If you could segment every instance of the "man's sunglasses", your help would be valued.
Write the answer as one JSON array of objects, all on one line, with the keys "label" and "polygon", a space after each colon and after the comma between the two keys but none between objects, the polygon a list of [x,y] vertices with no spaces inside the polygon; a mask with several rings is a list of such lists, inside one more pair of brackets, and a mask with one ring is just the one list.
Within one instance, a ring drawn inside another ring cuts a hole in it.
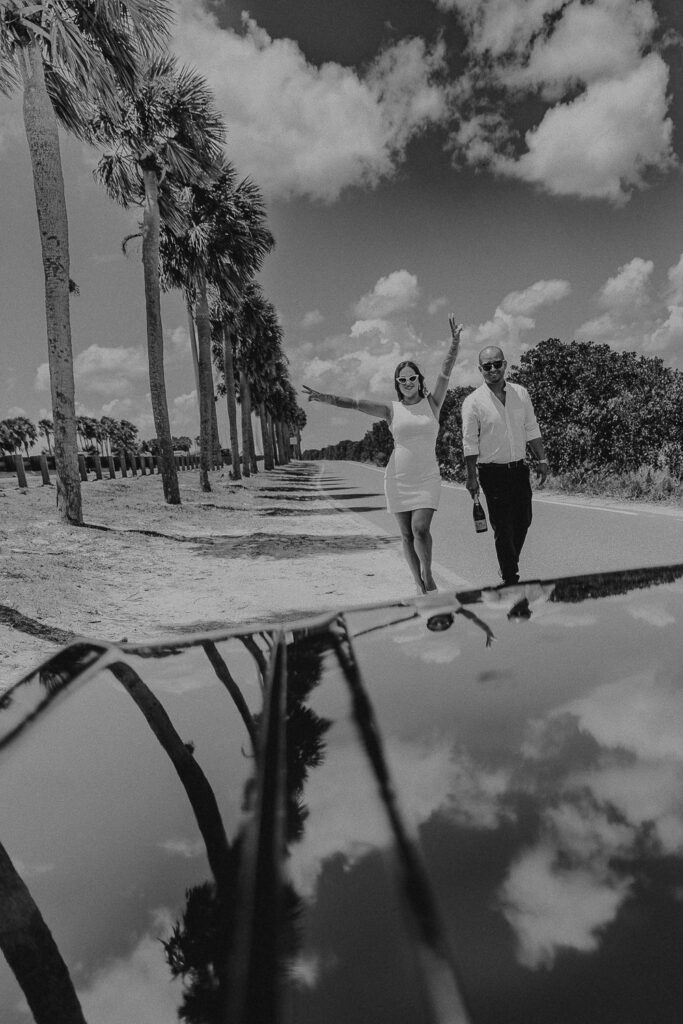
[{"label": "man's sunglasses", "polygon": [[397,382],[403,385],[411,384],[418,380],[418,375],[414,374],[407,377],[397,377]]},{"label": "man's sunglasses", "polygon": [[504,360],[496,360],[494,361],[486,362],[479,364],[484,371],[488,372],[493,369],[497,370],[502,368]]}]

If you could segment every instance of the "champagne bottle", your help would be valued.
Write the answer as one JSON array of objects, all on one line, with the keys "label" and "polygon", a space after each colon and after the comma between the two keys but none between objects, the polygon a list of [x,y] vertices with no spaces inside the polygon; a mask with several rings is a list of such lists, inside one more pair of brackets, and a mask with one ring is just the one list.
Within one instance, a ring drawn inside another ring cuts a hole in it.
[{"label": "champagne bottle", "polygon": [[488,526],[485,512],[477,496],[475,497],[473,505],[473,518],[476,532],[485,532],[488,528]]}]

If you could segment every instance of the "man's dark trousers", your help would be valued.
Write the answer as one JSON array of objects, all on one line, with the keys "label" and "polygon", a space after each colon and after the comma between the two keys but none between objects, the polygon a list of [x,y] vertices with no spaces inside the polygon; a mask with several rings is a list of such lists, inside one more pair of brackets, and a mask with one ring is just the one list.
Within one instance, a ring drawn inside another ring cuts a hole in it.
[{"label": "man's dark trousers", "polygon": [[520,554],[532,519],[532,495],[529,468],[522,460],[508,464],[479,464],[478,469],[480,483],[486,499],[489,517],[493,529],[496,552],[504,584],[516,583],[519,579],[518,567]]}]

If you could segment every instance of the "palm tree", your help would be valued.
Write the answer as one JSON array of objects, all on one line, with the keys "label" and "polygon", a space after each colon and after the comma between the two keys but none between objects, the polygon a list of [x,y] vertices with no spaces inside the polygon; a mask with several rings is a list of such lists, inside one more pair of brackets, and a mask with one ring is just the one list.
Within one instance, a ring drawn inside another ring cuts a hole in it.
[{"label": "palm tree", "polygon": [[54,431],[54,425],[52,420],[48,418],[43,418],[38,423],[39,432],[44,435],[48,448],[48,453],[52,454],[51,438]]},{"label": "palm tree", "polygon": [[82,524],[81,492],[76,453],[75,397],[69,302],[70,276],[68,224],[58,132],[58,119],[67,130],[83,134],[83,100],[94,92],[105,99],[114,95],[114,74],[131,82],[139,48],[150,50],[167,31],[170,11],[163,0],[0,0],[0,90],[8,95],[19,83],[23,90],[23,118],[31,159],[44,269],[48,356],[53,410],[57,505],[60,515],[68,522]]},{"label": "palm tree", "polygon": [[259,190],[251,181],[244,180],[237,186],[235,170],[229,162],[221,161],[213,178],[188,185],[179,192],[179,204],[186,221],[186,229],[181,235],[173,234],[168,227],[162,233],[161,254],[168,286],[182,288],[193,309],[197,332],[200,421],[200,484],[203,490],[211,490],[208,474],[211,462],[213,383],[211,368],[211,293],[217,293],[226,302],[235,304],[239,302],[242,291],[255,272],[260,269],[264,257],[274,244],[273,236],[265,224],[265,213]]},{"label": "palm tree", "polygon": [[24,416],[19,416],[14,418],[15,429],[18,435],[21,439],[21,444],[24,448],[27,456],[30,454],[29,450],[31,445],[36,443],[38,436],[38,432],[31,420]]},{"label": "palm tree", "polygon": [[164,372],[164,344],[161,314],[159,253],[161,222],[165,218],[177,232],[182,224],[174,211],[172,182],[179,184],[205,175],[219,156],[224,134],[224,126],[203,78],[191,69],[181,67],[174,56],[164,54],[148,62],[140,71],[131,90],[120,90],[118,115],[112,118],[105,109],[91,123],[92,139],[108,149],[99,162],[96,175],[112,198],[128,209],[131,205],[142,207],[142,256],[147,323],[147,336],[151,399],[156,433],[160,447],[164,497],[169,504],[180,504],[178,477],[173,451]]}]

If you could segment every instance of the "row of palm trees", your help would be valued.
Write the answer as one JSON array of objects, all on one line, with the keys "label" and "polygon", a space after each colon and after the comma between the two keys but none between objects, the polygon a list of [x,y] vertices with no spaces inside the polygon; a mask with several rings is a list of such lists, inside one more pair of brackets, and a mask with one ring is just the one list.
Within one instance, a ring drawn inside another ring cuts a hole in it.
[{"label": "row of palm trees", "polygon": [[[57,125],[100,149],[96,177],[115,202],[141,210],[140,231],[124,241],[124,250],[134,238],[141,238],[151,402],[159,452],[165,501],[174,505],[181,502],[165,385],[161,290],[182,289],[188,313],[200,417],[200,486],[210,491],[209,473],[219,447],[214,398],[213,366],[218,366],[227,403],[234,478],[249,471],[252,449],[251,408],[257,409],[263,431],[265,468],[289,458],[289,436],[306,422],[289,378],[281,328],[275,310],[254,280],[274,242],[259,189],[249,180],[240,181],[223,153],[225,126],[203,77],[164,50],[172,14],[165,0],[0,0],[0,90],[7,93],[18,86],[22,89],[24,122],[31,159],[44,267],[48,354],[53,412],[58,511],[66,521],[82,524],[69,297],[76,287],[70,276],[68,224]],[[240,395],[242,419],[242,461],[237,426],[236,393]]]}]

